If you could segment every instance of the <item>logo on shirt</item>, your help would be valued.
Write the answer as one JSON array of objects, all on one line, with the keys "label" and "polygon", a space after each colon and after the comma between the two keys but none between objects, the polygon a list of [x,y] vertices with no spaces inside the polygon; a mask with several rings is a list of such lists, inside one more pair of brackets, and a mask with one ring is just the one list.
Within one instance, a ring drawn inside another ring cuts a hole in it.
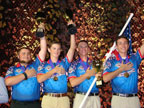
[{"label": "logo on shirt", "polygon": [[84,68],[82,66],[79,66],[78,70],[79,69],[83,70]]},{"label": "logo on shirt", "polygon": [[116,66],[117,67],[119,68],[121,65],[121,63],[117,63]]},{"label": "logo on shirt", "polygon": [[49,72],[51,70],[51,66],[47,66],[46,68]]},{"label": "logo on shirt", "polygon": [[18,73],[22,71],[21,69],[16,69],[16,73],[17,71]]},{"label": "logo on shirt", "polygon": [[42,70],[42,68],[44,67],[40,66],[38,67],[38,71]]},{"label": "logo on shirt", "polygon": [[69,69],[69,73],[72,73],[74,70],[71,66]]}]

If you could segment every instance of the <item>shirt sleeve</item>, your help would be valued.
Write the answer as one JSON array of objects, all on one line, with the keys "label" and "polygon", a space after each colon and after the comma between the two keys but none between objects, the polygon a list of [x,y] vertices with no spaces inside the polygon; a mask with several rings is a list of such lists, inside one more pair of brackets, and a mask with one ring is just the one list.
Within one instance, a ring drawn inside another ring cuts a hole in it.
[{"label": "shirt sleeve", "polygon": [[68,79],[77,77],[76,74],[76,64],[72,63],[69,68],[68,73]]},{"label": "shirt sleeve", "polygon": [[9,68],[6,73],[6,77],[4,78],[12,77],[10,76],[14,76],[14,66],[13,66]]},{"label": "shirt sleeve", "polygon": [[103,76],[104,75],[108,73],[112,71],[111,70],[112,63],[110,59],[108,59],[104,64]]},{"label": "shirt sleeve", "polygon": [[38,55],[33,63],[34,68],[38,73],[38,67],[43,63],[45,62],[41,60],[39,56]]},{"label": "shirt sleeve", "polygon": [[67,55],[61,62],[60,64],[63,63],[65,64],[63,66],[66,71],[68,71],[70,64],[71,64],[70,61],[69,62]]},{"label": "shirt sleeve", "polygon": [[8,101],[8,96],[7,89],[5,85],[4,78],[0,77],[0,104],[3,103],[7,103]]}]

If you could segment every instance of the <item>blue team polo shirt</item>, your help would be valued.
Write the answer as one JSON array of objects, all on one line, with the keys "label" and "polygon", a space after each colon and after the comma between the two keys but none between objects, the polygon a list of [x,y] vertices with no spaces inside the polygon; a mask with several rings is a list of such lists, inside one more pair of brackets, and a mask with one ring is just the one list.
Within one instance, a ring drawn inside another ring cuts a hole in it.
[{"label": "blue team polo shirt", "polygon": [[[83,66],[81,65],[80,60],[77,60],[73,62],[72,63],[69,69],[69,73],[68,71],[69,75],[68,74],[70,80],[71,77],[72,78],[80,77],[81,75],[85,74],[86,71],[85,71]],[[89,86],[90,87],[92,83],[95,78],[95,76],[91,76],[93,77],[90,77],[90,79],[85,79],[83,82],[78,85],[74,87],[74,92],[80,92],[85,93],[89,90]],[[96,86],[96,82],[91,91],[91,93],[98,93],[99,91],[99,90]],[[85,66],[87,64],[85,63],[87,62],[81,61],[84,62]],[[90,70],[92,67],[93,66],[90,66]]]},{"label": "blue team polo shirt", "polygon": [[[30,101],[39,100],[40,96],[40,85],[37,80],[36,76],[32,76],[34,77],[29,78],[26,80],[24,80],[15,85],[12,86],[12,98],[13,100],[24,101]],[[26,69],[33,69],[34,68],[37,72],[37,68],[41,62],[39,58],[37,57],[35,61],[27,66],[26,68],[23,65],[22,67],[19,63],[17,66],[13,66],[9,68],[6,74],[6,77],[4,78],[8,78],[12,76],[16,76],[21,74],[25,72]]]},{"label": "blue team polo shirt", "polygon": [[[124,77],[124,75],[125,71],[121,72],[118,76],[111,80],[112,90],[113,93],[117,93],[128,94],[137,93],[138,91],[138,72],[139,66],[142,60],[142,56],[141,55],[140,50],[138,50],[137,53],[133,53],[132,55],[128,57],[130,63],[131,62],[133,65],[132,69],[127,71],[129,73],[129,77],[128,78]],[[108,73],[112,72],[118,69],[120,66],[121,65],[119,56],[117,55],[120,53],[116,52],[118,53],[112,54],[112,55],[106,62],[104,68],[105,68],[103,74],[104,75]]]},{"label": "blue team polo shirt", "polygon": [[[57,73],[53,75],[48,79],[43,82],[43,87],[44,93],[67,93],[67,77],[66,73],[64,74],[59,74]],[[50,64],[48,60],[47,62],[46,62],[40,66],[39,67],[38,75],[44,74],[52,70],[52,66]],[[59,62],[59,66],[64,68],[65,70],[66,71],[67,71],[70,65],[70,60],[69,62],[67,55],[64,59]],[[54,80],[54,76],[55,76],[59,79],[56,81]]]}]

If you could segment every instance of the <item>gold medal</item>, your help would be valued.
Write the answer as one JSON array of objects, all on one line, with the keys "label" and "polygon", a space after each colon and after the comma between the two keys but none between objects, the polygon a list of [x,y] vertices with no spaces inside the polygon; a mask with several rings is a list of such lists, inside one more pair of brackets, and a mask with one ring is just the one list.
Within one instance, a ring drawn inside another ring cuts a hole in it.
[{"label": "gold medal", "polygon": [[53,79],[55,80],[53,81],[57,81],[58,79],[59,78],[55,76]]},{"label": "gold medal", "polygon": [[127,79],[129,77],[129,73],[127,72],[125,72],[124,75]]},{"label": "gold medal", "polygon": [[91,77],[87,77],[88,81],[90,78]]}]

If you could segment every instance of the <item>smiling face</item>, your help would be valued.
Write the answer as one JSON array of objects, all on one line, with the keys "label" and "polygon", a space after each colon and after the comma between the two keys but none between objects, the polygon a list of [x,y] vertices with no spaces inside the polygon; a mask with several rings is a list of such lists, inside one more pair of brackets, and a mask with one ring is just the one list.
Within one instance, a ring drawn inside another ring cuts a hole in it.
[{"label": "smiling face", "polygon": [[128,40],[124,38],[121,38],[117,40],[117,44],[116,45],[117,49],[120,54],[123,53],[123,54],[127,54],[129,46]]},{"label": "smiling face", "polygon": [[18,56],[20,63],[24,63],[28,64],[31,60],[31,53],[29,49],[21,49],[18,54]]},{"label": "smiling face", "polygon": [[87,56],[89,51],[89,48],[87,43],[85,42],[80,42],[78,45],[78,46],[77,50],[80,56]]},{"label": "smiling face", "polygon": [[49,49],[48,47],[48,50],[50,54],[51,57],[59,58],[61,51],[61,45],[56,43],[54,43],[54,45],[53,43]]}]

